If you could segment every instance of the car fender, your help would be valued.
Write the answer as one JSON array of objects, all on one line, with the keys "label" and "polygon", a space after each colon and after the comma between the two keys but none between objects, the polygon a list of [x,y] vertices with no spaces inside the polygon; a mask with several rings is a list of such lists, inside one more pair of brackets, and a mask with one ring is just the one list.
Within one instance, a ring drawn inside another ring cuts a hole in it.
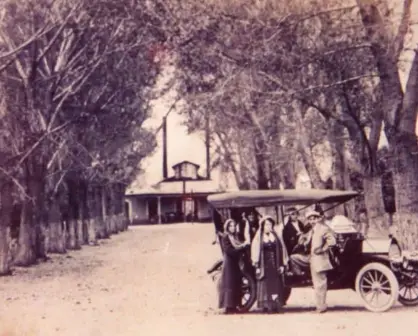
[{"label": "car fender", "polygon": [[360,256],[352,263],[348,272],[349,274],[345,281],[348,281],[349,287],[354,290],[355,286],[355,280],[358,273],[364,266],[370,263],[376,262],[381,263],[388,267],[392,269],[390,264],[390,260],[387,254],[364,253]]}]

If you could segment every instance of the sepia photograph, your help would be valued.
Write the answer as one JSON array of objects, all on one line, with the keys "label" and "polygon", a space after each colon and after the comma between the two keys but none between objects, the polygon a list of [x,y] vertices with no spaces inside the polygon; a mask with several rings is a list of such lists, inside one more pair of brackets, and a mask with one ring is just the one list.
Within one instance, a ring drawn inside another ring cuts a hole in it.
[{"label": "sepia photograph", "polygon": [[180,336],[211,335],[402,336],[418,328],[418,0],[0,0],[0,336]]}]

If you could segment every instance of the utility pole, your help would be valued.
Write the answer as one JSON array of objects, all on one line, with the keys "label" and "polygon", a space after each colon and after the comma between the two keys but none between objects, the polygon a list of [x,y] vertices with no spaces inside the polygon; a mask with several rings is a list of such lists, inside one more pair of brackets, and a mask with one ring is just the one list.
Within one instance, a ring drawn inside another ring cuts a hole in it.
[{"label": "utility pole", "polygon": [[209,114],[208,110],[206,110],[205,119],[205,136],[206,156],[206,164],[207,172],[206,176],[207,180],[210,180],[211,178],[211,172],[210,153],[210,121]]},{"label": "utility pole", "polygon": [[167,158],[167,118],[165,115],[163,118],[162,131],[163,129],[163,158],[162,163],[163,167],[163,178],[164,180],[168,177]]}]

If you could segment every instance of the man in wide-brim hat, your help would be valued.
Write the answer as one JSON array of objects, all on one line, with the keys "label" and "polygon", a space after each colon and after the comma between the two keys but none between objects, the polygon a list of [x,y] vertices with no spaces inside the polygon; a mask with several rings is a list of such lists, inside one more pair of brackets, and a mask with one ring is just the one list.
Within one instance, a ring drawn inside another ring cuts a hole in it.
[{"label": "man in wide-brim hat", "polygon": [[295,247],[297,246],[300,235],[305,232],[305,227],[303,223],[298,219],[299,215],[298,211],[295,207],[291,207],[287,209],[288,219],[284,227],[283,232],[283,238],[285,242],[287,251],[290,254],[296,252]]},{"label": "man in wide-brim hat", "polygon": [[307,214],[307,218],[312,225],[311,244],[310,268],[313,285],[315,293],[316,308],[318,313],[324,313],[327,309],[326,303],[327,283],[327,274],[333,267],[330,258],[329,249],[336,244],[335,236],[330,227],[325,224],[323,215],[316,211],[309,211]]},{"label": "man in wide-brim hat", "polygon": [[[312,220],[311,211],[306,218],[307,221],[306,226],[310,228],[309,230],[306,230],[298,234],[298,238],[297,242],[293,248],[293,250],[297,250],[297,252],[290,255],[290,260],[291,270],[294,274],[303,276],[310,267],[311,251],[311,242],[312,234],[311,225],[310,221]],[[319,215],[318,211],[314,213]]]}]

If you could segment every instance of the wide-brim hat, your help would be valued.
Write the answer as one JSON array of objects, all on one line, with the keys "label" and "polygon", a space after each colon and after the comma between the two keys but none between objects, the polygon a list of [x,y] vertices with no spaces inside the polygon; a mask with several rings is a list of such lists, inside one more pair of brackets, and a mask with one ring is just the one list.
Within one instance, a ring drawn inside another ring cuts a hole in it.
[{"label": "wide-brim hat", "polygon": [[309,210],[306,214],[306,218],[308,218],[312,216],[314,216],[321,217],[321,215],[318,211],[314,210]]},{"label": "wide-brim hat", "polygon": [[298,209],[296,207],[292,206],[286,209],[286,211],[287,214],[297,213],[298,211]]}]

